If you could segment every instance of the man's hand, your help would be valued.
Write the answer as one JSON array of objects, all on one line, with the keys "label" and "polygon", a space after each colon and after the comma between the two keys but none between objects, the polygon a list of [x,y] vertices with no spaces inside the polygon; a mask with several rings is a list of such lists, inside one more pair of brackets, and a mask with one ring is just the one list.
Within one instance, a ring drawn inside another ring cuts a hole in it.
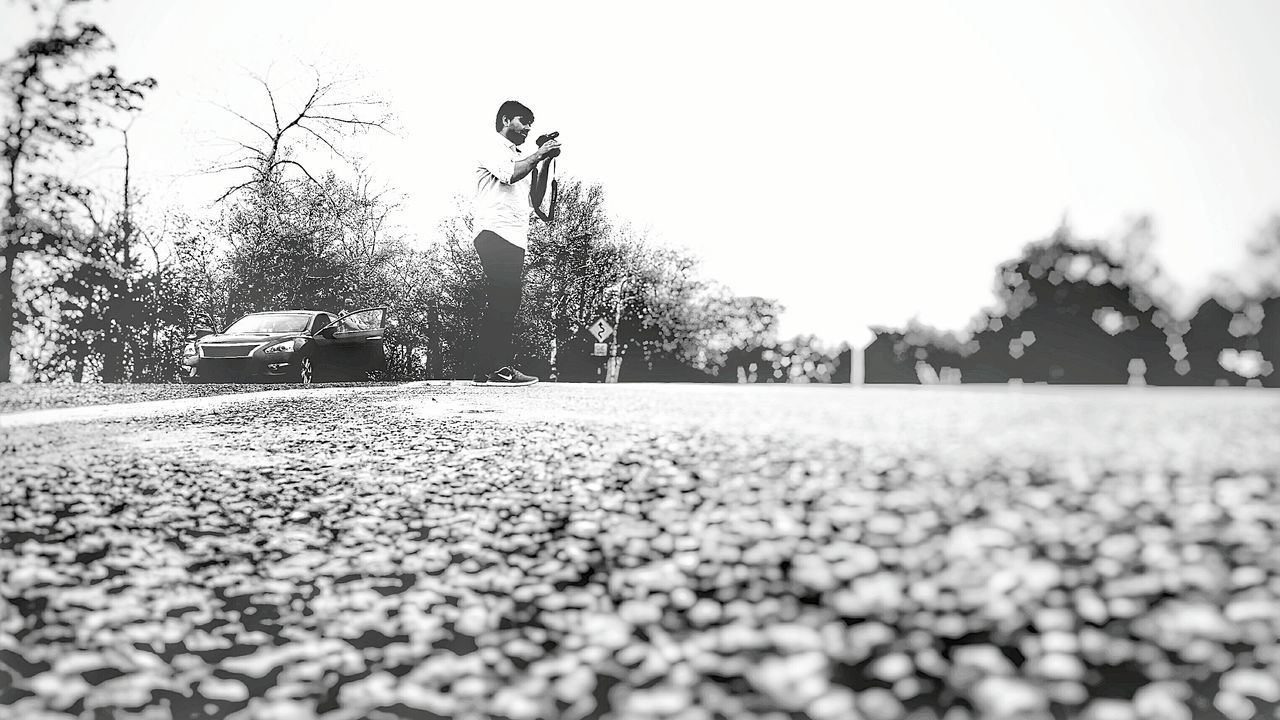
[{"label": "man's hand", "polygon": [[557,156],[559,153],[560,143],[555,138],[547,141],[536,150],[534,154],[539,160]]},{"label": "man's hand", "polygon": [[518,182],[529,174],[537,164],[545,160],[559,155],[560,144],[554,140],[549,140],[535,150],[515,161],[510,183]]}]

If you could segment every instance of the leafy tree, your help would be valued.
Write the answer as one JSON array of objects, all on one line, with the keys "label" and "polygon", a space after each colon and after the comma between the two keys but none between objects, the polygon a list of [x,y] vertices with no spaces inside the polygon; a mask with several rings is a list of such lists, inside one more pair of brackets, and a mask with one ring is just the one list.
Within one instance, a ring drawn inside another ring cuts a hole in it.
[{"label": "leafy tree", "polygon": [[246,312],[287,307],[334,308],[379,294],[376,279],[384,263],[399,249],[400,239],[388,234],[388,217],[395,206],[372,188],[372,180],[360,173],[350,182],[332,172],[318,173],[301,158],[303,150],[319,148],[351,166],[355,163],[338,146],[342,139],[374,129],[386,129],[380,103],[366,98],[347,98],[340,83],[322,81],[317,72],[310,93],[291,109],[283,108],[272,85],[256,77],[270,109],[269,121],[258,121],[232,108],[223,108],[249,126],[249,141],[236,140],[237,154],[211,171],[229,174],[234,180],[217,201],[226,202],[216,227],[217,236],[226,241],[229,278],[226,319]]},{"label": "leafy tree", "polygon": [[616,287],[615,313],[612,320],[618,332],[617,353],[613,369],[615,380],[709,381],[722,359],[713,347],[722,317],[715,312],[717,296],[721,289],[697,275],[697,259],[682,249],[650,246],[641,238],[632,238],[621,245],[625,259],[625,280]]},{"label": "leafy tree", "polygon": [[0,63],[0,101],[4,102],[3,172],[2,186],[6,197],[0,221],[0,346],[0,383],[10,380],[17,297],[14,283],[19,263],[64,255],[93,236],[70,231],[75,201],[86,193],[55,173],[66,154],[94,143],[95,129],[104,126],[116,113],[137,111],[147,91],[156,85],[152,78],[129,82],[118,75],[114,66],[99,68],[94,62],[113,46],[98,26],[68,19],[73,1],[61,4],[14,56]]},{"label": "leafy tree", "polygon": [[605,314],[614,321],[609,289],[626,280],[629,266],[622,247],[615,241],[614,229],[607,217],[604,191],[600,185],[588,185],[567,177],[561,183],[555,223],[536,223],[531,229],[526,269],[526,291],[518,319],[518,351],[530,358],[546,358],[546,372],[550,379],[560,379],[561,365],[568,359],[568,378],[584,379],[591,361],[584,362],[584,350],[593,342],[585,329]]},{"label": "leafy tree", "polygon": [[232,276],[227,306],[233,316],[252,311],[286,308],[339,308],[348,304],[386,301],[386,291],[380,288],[381,273],[390,257],[402,249],[402,239],[385,231],[386,218],[393,208],[363,185],[354,185],[328,172],[319,185],[293,182],[265,186],[224,211],[218,231],[230,248],[226,257]]},{"label": "leafy tree", "polygon": [[1256,303],[1257,313],[1261,316],[1256,329],[1256,348],[1262,356],[1262,384],[1267,387],[1280,387],[1280,216],[1272,219],[1263,232],[1248,247],[1248,264],[1256,280],[1254,296]]},{"label": "leafy tree", "polygon": [[[555,223],[533,225],[526,268],[525,291],[517,323],[516,352],[530,371],[555,380],[599,380],[606,365],[591,353],[595,341],[586,328],[602,317],[616,328],[610,342],[611,380],[711,380],[728,359],[733,348],[766,338],[775,339],[773,325],[781,309],[774,301],[735,298],[722,288],[698,276],[696,259],[682,250],[653,246],[625,225],[617,229],[609,222],[602,187],[566,178],[562,187]],[[469,218],[461,211],[443,224],[441,241],[428,249],[437,317],[435,341],[451,355],[449,366],[465,368],[483,305],[483,274],[471,244],[473,233]]]},{"label": "leafy tree", "polygon": [[37,285],[39,303],[28,302],[29,340],[18,349],[35,379],[53,379],[66,376],[77,382],[92,378],[107,382],[164,380],[173,376],[186,322],[186,286],[176,282],[168,259],[161,250],[166,228],[157,233],[145,232],[137,219],[138,201],[130,182],[129,144],[126,134],[122,193],[118,201],[98,192],[76,196],[89,223],[86,230],[68,226],[62,231],[77,240],[60,256],[46,258],[43,265],[53,275]]},{"label": "leafy tree", "polygon": [[875,336],[870,344],[863,350],[865,367],[864,372],[864,382],[868,384],[919,384],[920,379],[915,366],[922,361],[927,352],[909,340],[906,332],[886,327],[872,327]]},{"label": "leafy tree", "polygon": [[1263,318],[1258,331],[1258,349],[1264,359],[1262,383],[1265,387],[1280,387],[1280,293],[1262,301],[1259,306],[1263,314]]},{"label": "leafy tree", "polygon": [[392,302],[392,330],[388,336],[398,349],[388,358],[395,371],[405,377],[460,377],[469,375],[477,330],[483,310],[483,273],[472,244],[471,213],[458,202],[458,212],[441,223],[439,240],[422,251],[414,251],[399,257],[393,277],[398,299]]},{"label": "leafy tree", "polygon": [[1168,286],[1149,253],[1149,223],[1139,221],[1117,250],[1075,240],[1064,227],[1048,239],[1027,245],[1020,256],[999,266],[996,277],[996,306],[980,312],[963,339],[912,323],[903,332],[876,328],[876,338],[865,352],[866,382],[949,381],[957,371],[964,382],[1005,382],[1015,379],[1032,382],[1110,384],[1130,382],[1136,376],[1151,384],[1180,384],[1179,360],[1186,352],[1178,323],[1161,305],[1167,301]]},{"label": "leafy tree", "polygon": [[1187,371],[1185,375],[1185,383],[1193,385],[1244,385],[1246,379],[1223,367],[1220,361],[1224,351],[1237,351],[1244,349],[1240,331],[1232,332],[1233,318],[1238,314],[1223,304],[1218,298],[1210,297],[1201,304],[1190,319],[1187,330],[1182,337],[1186,351]]},{"label": "leafy tree", "polygon": [[[771,376],[771,364],[762,356],[766,349],[776,346],[778,341],[777,322],[784,309],[776,300],[755,296],[736,297],[726,292],[720,295],[712,306],[712,316],[719,318],[715,335],[709,345],[723,354],[723,363],[718,373],[723,382],[757,382]],[[766,366],[770,367],[769,373],[763,373]]]},{"label": "leafy tree", "polygon": [[1174,362],[1169,350],[1173,325],[1171,316],[1156,304],[1144,286],[1128,274],[1126,267],[1098,247],[1081,244],[1063,228],[1046,241],[1027,246],[1021,257],[1003,264],[997,271],[997,295],[1001,311],[973,336],[978,346],[972,353],[979,374],[999,375],[1002,371],[1028,382],[1107,384],[1128,382],[1133,374],[1144,374],[1147,382],[1161,385],[1176,382]]}]

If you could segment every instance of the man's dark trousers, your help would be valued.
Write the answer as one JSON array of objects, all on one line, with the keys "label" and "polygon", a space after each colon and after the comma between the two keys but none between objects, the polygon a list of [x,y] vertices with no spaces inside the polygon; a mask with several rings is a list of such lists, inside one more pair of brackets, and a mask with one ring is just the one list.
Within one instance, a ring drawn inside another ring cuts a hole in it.
[{"label": "man's dark trousers", "polygon": [[512,340],[514,324],[522,293],[522,279],[525,251],[493,232],[484,229],[473,241],[486,277],[486,291],[488,304],[479,330],[476,374],[488,374],[508,364],[512,361]]}]

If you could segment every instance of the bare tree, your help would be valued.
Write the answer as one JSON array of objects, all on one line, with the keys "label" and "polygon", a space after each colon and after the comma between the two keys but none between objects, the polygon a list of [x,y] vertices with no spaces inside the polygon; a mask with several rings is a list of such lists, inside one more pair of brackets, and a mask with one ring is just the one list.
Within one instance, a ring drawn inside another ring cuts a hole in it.
[{"label": "bare tree", "polygon": [[274,91],[268,81],[256,76],[252,78],[261,86],[270,107],[270,122],[261,122],[225,105],[218,106],[250,126],[254,142],[231,140],[238,148],[231,159],[212,168],[212,173],[228,172],[238,174],[240,181],[232,185],[217,199],[220,203],[240,192],[283,181],[286,169],[300,173],[318,187],[324,186],[315,173],[292,155],[291,146],[308,141],[317,143],[348,164],[354,164],[351,158],[335,143],[341,139],[375,129],[386,131],[389,118],[382,102],[366,97],[349,98],[342,94],[343,83],[336,81],[325,82],[315,70],[314,85],[308,96],[297,109],[282,112]]}]

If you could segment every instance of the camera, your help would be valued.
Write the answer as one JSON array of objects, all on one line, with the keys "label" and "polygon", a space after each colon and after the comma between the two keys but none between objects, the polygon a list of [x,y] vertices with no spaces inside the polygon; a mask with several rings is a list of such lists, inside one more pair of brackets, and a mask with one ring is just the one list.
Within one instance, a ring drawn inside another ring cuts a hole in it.
[{"label": "camera", "polygon": [[[545,143],[558,137],[559,133],[558,131],[556,132],[552,132],[538,137],[535,142],[538,147],[542,147]],[[555,148],[548,153],[545,157],[548,158],[554,158],[560,154],[560,148]]]}]

